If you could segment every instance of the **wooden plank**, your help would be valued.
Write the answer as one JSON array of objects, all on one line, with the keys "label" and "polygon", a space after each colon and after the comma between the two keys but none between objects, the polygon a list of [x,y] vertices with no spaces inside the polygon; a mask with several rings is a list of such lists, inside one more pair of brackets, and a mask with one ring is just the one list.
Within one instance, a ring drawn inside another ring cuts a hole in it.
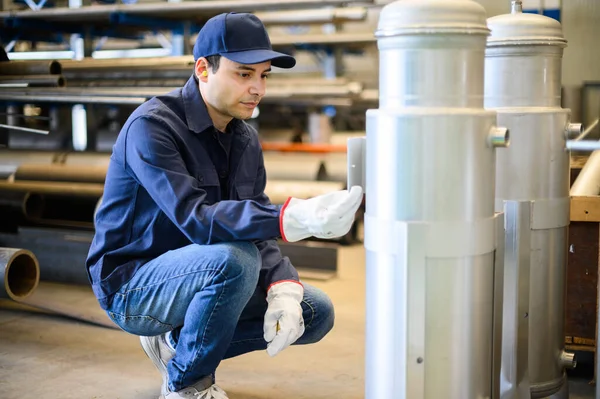
[{"label": "wooden plank", "polygon": [[572,222],[569,229],[569,248],[567,270],[567,292],[565,304],[566,308],[565,335],[595,341],[596,335],[597,301],[598,267],[600,228],[598,223],[580,222]]},{"label": "wooden plank", "polygon": [[586,346],[595,347],[595,340],[593,339],[577,337],[570,336],[566,336],[565,339],[565,343],[567,344],[582,345]]},{"label": "wooden plank", "polygon": [[573,222],[577,221],[584,222],[600,222],[600,196],[573,196],[570,200],[570,220]]},{"label": "wooden plank", "polygon": [[565,344],[565,349],[569,351],[578,351],[595,352],[595,347],[591,346],[581,345],[577,345],[567,344],[566,346]]}]

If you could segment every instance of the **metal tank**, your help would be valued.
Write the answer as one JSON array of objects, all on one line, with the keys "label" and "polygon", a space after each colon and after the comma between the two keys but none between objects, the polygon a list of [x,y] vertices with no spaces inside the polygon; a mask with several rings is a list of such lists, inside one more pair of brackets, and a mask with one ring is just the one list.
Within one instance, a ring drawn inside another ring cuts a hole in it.
[{"label": "metal tank", "polygon": [[540,15],[522,13],[521,1],[512,1],[512,13],[489,18],[488,23],[491,33],[487,45],[485,64],[485,108],[498,112],[498,123],[511,131],[511,147],[497,154],[495,211],[504,212],[506,232],[502,366],[502,391],[505,398],[525,397],[538,398],[568,396],[565,368],[575,366],[574,356],[564,351],[564,306],[570,201],[569,197],[570,159],[567,144],[568,138],[581,134],[581,125],[570,124],[570,110],[561,108],[561,66],[563,50],[566,45],[559,21]]},{"label": "metal tank", "polygon": [[[379,108],[367,111],[365,244],[366,250],[366,399],[471,399],[492,397],[494,352],[493,339],[498,334],[498,312],[494,313],[494,292],[500,292],[502,261],[495,262],[497,238],[502,235],[502,217],[494,214],[495,147],[508,145],[507,129],[495,128],[496,112],[484,109],[484,58],[488,32],[484,7],[471,0],[399,0],[382,8],[376,34],[380,58]],[[355,154],[349,154],[349,181],[360,181],[362,169],[353,164]],[[351,145],[361,151],[361,145]]]}]

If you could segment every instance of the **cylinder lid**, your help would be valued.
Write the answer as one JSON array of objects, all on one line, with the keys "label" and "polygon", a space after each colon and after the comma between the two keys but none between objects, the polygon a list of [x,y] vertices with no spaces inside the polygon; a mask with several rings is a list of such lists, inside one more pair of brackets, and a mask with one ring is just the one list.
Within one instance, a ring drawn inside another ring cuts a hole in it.
[{"label": "cylinder lid", "polygon": [[566,41],[564,38],[561,25],[557,20],[542,15],[536,14],[522,13],[519,6],[518,8],[513,7],[512,13],[489,18],[487,22],[492,33],[488,39],[488,46],[526,45],[527,44],[542,44],[566,47]]},{"label": "cylinder lid", "polygon": [[455,33],[489,35],[489,29],[487,29],[485,8],[473,0],[399,0],[388,4],[381,9],[376,37],[384,37],[401,35],[422,34]]}]

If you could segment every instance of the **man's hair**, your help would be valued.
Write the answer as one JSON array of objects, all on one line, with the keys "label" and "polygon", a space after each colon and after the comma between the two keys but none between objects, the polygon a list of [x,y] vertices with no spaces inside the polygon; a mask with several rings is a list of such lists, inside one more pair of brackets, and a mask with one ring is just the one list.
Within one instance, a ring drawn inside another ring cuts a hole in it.
[{"label": "man's hair", "polygon": [[220,64],[221,55],[217,54],[218,55],[213,55],[206,57],[207,62],[208,64],[211,68],[213,73],[217,72],[218,69]]}]

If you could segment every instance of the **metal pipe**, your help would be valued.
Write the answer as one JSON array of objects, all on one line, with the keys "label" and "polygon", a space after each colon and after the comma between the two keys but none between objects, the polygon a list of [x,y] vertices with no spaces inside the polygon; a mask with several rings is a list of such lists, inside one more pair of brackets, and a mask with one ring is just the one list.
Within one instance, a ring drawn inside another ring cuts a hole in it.
[{"label": "metal pipe", "polygon": [[10,61],[0,62],[0,75],[35,75],[60,74],[62,70],[61,65],[57,60],[53,60],[51,61]]},{"label": "metal pipe", "polygon": [[364,7],[346,7],[342,8],[321,8],[304,10],[268,11],[254,13],[265,25],[292,24],[325,23],[333,23],[349,21],[361,21],[365,19],[367,15],[367,9]]},{"label": "metal pipe", "polygon": [[128,71],[134,71],[141,68],[156,70],[181,69],[188,69],[190,75],[194,64],[194,58],[190,56],[176,56],[172,57],[131,58],[109,59],[98,59],[86,58],[82,60],[61,60],[62,71],[67,77],[71,76],[75,73],[91,73],[100,72],[104,73]]},{"label": "metal pipe", "polygon": [[47,130],[42,130],[38,129],[12,125],[0,124],[0,128],[8,130],[20,131],[23,132],[39,134],[47,135],[50,132]]},{"label": "metal pipe", "polygon": [[28,181],[26,182],[0,182],[0,190],[20,192],[29,192],[37,194],[50,194],[81,197],[94,197],[99,198],[103,194],[104,184],[82,183],[43,182],[37,181]]},{"label": "metal pipe", "polygon": [[84,183],[97,183],[102,184],[104,183],[107,170],[107,166],[91,166],[83,165],[77,166],[57,165],[22,164],[17,169],[13,177],[14,182],[23,181],[44,181],[61,182]]},{"label": "metal pipe", "polygon": [[[118,83],[123,80],[130,81],[147,81],[147,86],[162,86],[169,85],[162,81],[179,80],[184,82],[193,74],[193,66],[148,68],[147,66],[139,66],[134,68],[106,68],[99,70],[86,70],[82,69],[70,70],[65,71],[64,75],[68,80],[69,86],[74,86],[88,84],[91,82],[96,85],[113,84]],[[175,86],[179,85],[179,83],[172,85]]]},{"label": "metal pipe", "polygon": [[98,197],[76,197],[67,195],[47,194],[39,195],[35,194],[28,197],[24,207],[25,211],[25,216],[29,223],[37,225],[59,226],[64,227],[83,228],[91,230],[94,228],[94,212],[98,201]]},{"label": "metal pipe", "polygon": [[572,185],[570,191],[570,196],[595,196],[600,194],[600,151],[594,151],[590,156]]},{"label": "metal pipe", "polygon": [[25,191],[21,192],[5,190],[0,190],[0,213],[2,216],[2,224],[0,225],[0,229],[4,227],[4,223],[10,224],[9,221],[16,222],[27,216],[36,218],[41,216],[43,207],[43,198],[37,194],[33,194]]},{"label": "metal pipe", "polygon": [[65,78],[60,75],[0,75],[0,85],[26,84],[30,86],[43,86],[64,87],[66,83]]},{"label": "metal pipe", "polygon": [[584,140],[580,141],[572,140],[568,140],[566,143],[567,150],[572,151],[587,151],[592,152],[590,151],[600,150],[600,141],[592,140]]},{"label": "metal pipe", "polygon": [[375,44],[376,40],[373,34],[369,33],[350,33],[320,34],[309,34],[287,35],[277,35],[272,37],[271,40],[273,46],[288,46],[298,44],[343,44],[349,46],[363,46],[371,43]]},{"label": "metal pipe", "polygon": [[0,287],[0,298],[10,299],[19,302],[31,295],[38,285],[40,276],[39,264],[34,254],[27,250],[23,249],[0,247],[0,268],[3,274],[2,283]]},{"label": "metal pipe", "polygon": [[117,96],[86,96],[82,94],[40,93],[29,93],[25,91],[19,92],[8,92],[0,90],[0,101],[29,102],[43,102],[69,104],[75,103],[80,104],[97,104],[120,105],[139,105],[145,102],[149,97],[145,97],[133,96],[129,97]]},{"label": "metal pipe", "polygon": [[588,126],[580,135],[575,138],[575,141],[579,141],[581,140],[590,134],[598,125],[600,121],[600,118],[598,118]]},{"label": "metal pipe", "polygon": [[[29,88],[20,90],[0,90],[0,101],[39,102],[68,103],[78,103],[139,104],[154,96],[163,95],[178,87],[155,87],[133,88],[124,86],[117,88],[105,88],[101,89],[80,87],[69,87],[58,89]],[[326,87],[320,86],[270,87],[262,101],[265,102],[286,100],[295,101],[302,97],[319,98],[353,97],[359,95],[361,90],[361,84],[356,81],[344,86],[330,86]]]}]

